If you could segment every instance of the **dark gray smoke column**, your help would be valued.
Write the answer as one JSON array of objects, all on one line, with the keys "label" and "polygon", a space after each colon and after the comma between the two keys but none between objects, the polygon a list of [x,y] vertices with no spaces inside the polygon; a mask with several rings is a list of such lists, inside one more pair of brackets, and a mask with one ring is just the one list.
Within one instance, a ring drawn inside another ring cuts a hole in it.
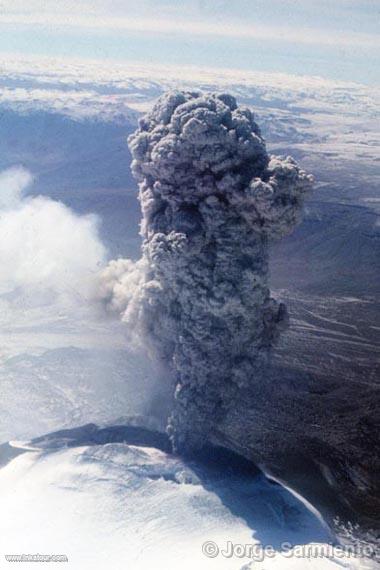
[{"label": "dark gray smoke column", "polygon": [[[286,309],[270,298],[268,286],[268,246],[271,239],[279,238],[290,231],[298,220],[304,196],[311,184],[311,177],[300,170],[291,158],[280,159],[268,156],[263,139],[249,109],[237,106],[235,99],[228,95],[171,92],[161,97],[150,113],[140,121],[139,129],[128,139],[133,158],[132,170],[139,183],[142,210],[143,258],[134,268],[126,266],[138,287],[138,294],[129,295],[125,305],[132,304],[141,331],[151,342],[160,358],[169,362],[175,388],[175,403],[168,427],[175,449],[189,450],[200,445],[228,406],[233,405],[235,391],[254,381],[266,364],[272,343],[286,322]],[[136,280],[136,267],[140,268],[140,281]],[[129,282],[127,274],[117,281]]]}]

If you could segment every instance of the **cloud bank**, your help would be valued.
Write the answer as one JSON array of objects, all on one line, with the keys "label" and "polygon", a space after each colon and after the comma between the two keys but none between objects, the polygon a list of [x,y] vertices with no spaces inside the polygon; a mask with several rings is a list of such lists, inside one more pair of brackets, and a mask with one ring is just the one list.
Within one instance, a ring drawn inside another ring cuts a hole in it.
[{"label": "cloud bank", "polygon": [[286,308],[271,298],[268,286],[268,250],[270,241],[288,233],[298,221],[305,195],[313,180],[290,158],[269,157],[259,129],[249,108],[238,107],[234,98],[226,94],[202,94],[195,92],[170,92],[159,99],[151,112],[140,121],[139,129],[128,140],[133,159],[132,170],[139,184],[142,215],[143,255],[141,261],[120,260],[112,262],[103,275],[103,292],[109,306],[122,313],[130,328],[148,342],[158,361],[167,364],[175,395],[175,403],[168,427],[175,449],[187,451],[200,446],[220,417],[232,403],[236,392],[259,376],[268,361],[271,346],[287,321]]}]

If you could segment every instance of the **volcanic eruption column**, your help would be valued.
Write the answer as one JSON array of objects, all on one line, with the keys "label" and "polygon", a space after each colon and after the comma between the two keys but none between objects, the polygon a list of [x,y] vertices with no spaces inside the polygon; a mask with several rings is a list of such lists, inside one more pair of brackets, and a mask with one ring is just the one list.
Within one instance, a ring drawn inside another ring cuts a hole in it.
[{"label": "volcanic eruption column", "polygon": [[144,239],[142,259],[137,262],[119,260],[111,262],[103,276],[105,291],[111,305],[123,313],[123,318],[146,339],[160,361],[166,363],[173,383],[174,405],[167,427],[175,450],[190,451],[200,446],[234,400],[236,393],[255,380],[265,369],[271,346],[287,321],[286,308],[271,298],[268,286],[268,250],[270,242],[287,234],[297,224],[305,194],[311,186],[313,177],[300,170],[292,158],[269,157],[259,129],[249,108],[238,107],[234,98],[225,94],[204,94],[189,92],[171,92],[161,97],[148,115],[141,119],[137,130],[128,140],[133,159],[132,171],[139,183],[139,194],[143,216],[141,230]]}]

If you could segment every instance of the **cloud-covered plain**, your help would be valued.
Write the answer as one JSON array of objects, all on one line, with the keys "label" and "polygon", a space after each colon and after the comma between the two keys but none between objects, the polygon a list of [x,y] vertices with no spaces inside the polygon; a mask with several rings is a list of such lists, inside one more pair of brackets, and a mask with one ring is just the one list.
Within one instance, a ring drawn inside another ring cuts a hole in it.
[{"label": "cloud-covered plain", "polygon": [[70,108],[85,106],[99,110],[106,105],[123,114],[122,104],[147,109],[160,94],[169,89],[182,88],[208,90],[217,88],[221,90],[232,89],[235,96],[246,98],[258,91],[270,103],[271,99],[281,102],[281,108],[291,105],[311,110],[326,110],[330,113],[335,109],[341,114],[352,113],[353,104],[361,112],[376,112],[379,89],[352,82],[325,79],[317,76],[298,75],[231,69],[215,69],[185,65],[154,65],[129,62],[125,63],[108,62],[99,60],[85,60],[70,58],[55,59],[47,57],[0,55],[0,69],[2,80],[0,91],[0,103],[29,108],[40,105]]}]

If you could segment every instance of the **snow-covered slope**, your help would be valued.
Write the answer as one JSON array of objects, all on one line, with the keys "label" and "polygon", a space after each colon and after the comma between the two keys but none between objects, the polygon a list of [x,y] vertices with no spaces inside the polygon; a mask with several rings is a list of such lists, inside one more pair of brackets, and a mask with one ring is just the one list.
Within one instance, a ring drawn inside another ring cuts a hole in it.
[{"label": "snow-covered slope", "polygon": [[[342,568],[366,568],[359,560],[312,557],[308,560],[300,556],[300,548],[311,543],[325,544],[332,539],[321,520],[300,501],[282,487],[269,481],[252,466],[235,456],[213,448],[199,461],[184,461],[156,447],[121,443],[131,437],[130,429],[122,427],[97,430],[93,425],[43,438],[24,446],[28,451],[5,445],[0,448],[0,464],[5,455],[19,455],[0,468],[0,517],[1,555],[22,553],[63,554],[68,557],[67,568],[74,570],[123,570],[128,567],[137,570],[216,569],[237,570],[243,568],[274,569],[331,570]],[[228,540],[235,545],[252,545],[257,558],[253,560],[246,556],[224,556],[221,551],[228,548]],[[261,560],[260,546],[273,546],[274,552]],[[294,545],[293,554],[280,554],[284,542]],[[218,556],[208,556],[202,552],[202,544],[208,553],[216,553],[211,541],[221,550]]]}]

